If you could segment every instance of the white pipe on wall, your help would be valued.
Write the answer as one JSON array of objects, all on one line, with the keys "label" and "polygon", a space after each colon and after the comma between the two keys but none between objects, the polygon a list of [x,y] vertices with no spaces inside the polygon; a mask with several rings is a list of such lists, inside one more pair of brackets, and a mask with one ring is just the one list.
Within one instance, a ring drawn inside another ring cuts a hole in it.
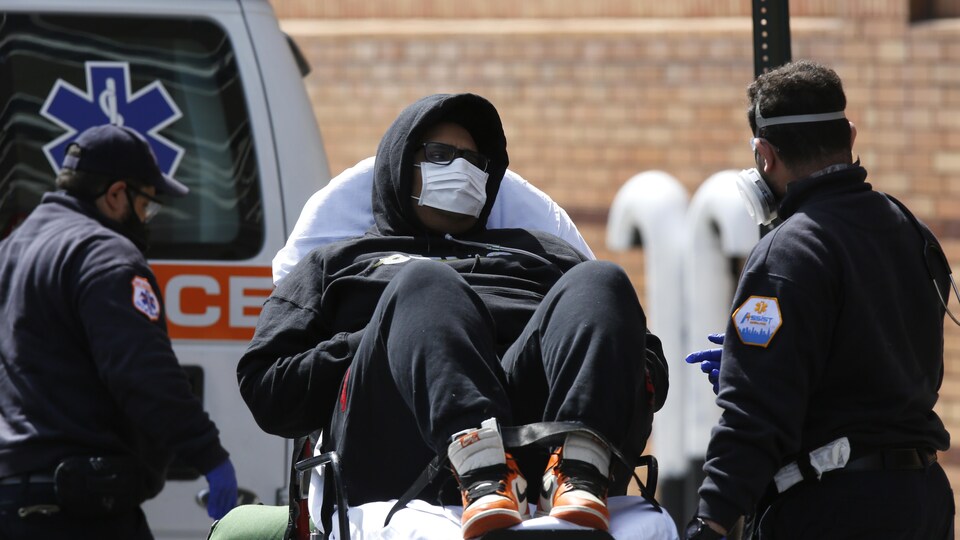
[{"label": "white pipe on wall", "polygon": [[652,439],[653,454],[658,458],[661,475],[665,477],[684,475],[686,463],[683,452],[682,429],[684,399],[678,399],[676,390],[690,368],[683,363],[683,310],[681,268],[684,218],[689,198],[686,190],[673,176],[661,171],[647,171],[634,176],[621,187],[612,204],[608,219],[606,243],[609,249],[621,251],[634,247],[638,232],[643,245],[645,265],[645,311],[649,329],[661,339],[670,372],[670,392],[663,408],[655,415]]},{"label": "white pipe on wall", "polygon": [[[706,336],[711,333],[721,333],[725,331],[738,278],[732,271],[731,258],[747,256],[759,238],[759,228],[749,216],[736,187],[737,171],[727,170],[712,175],[698,188],[691,201],[686,217],[683,259],[685,304],[684,308],[685,340],[683,347],[683,357],[691,352],[717,346],[707,341]],[[717,423],[720,411],[709,383],[697,367],[687,365],[686,369],[695,376],[684,378],[683,387],[674,397],[683,399],[685,415],[683,422],[685,454],[690,459],[703,459],[712,429]]]}]

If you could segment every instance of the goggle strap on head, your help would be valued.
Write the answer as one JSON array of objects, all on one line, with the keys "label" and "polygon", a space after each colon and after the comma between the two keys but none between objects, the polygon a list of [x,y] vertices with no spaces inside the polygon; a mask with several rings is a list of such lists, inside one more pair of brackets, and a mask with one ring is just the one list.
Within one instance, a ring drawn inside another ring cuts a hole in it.
[{"label": "goggle strap on head", "polygon": [[759,99],[755,106],[755,119],[758,131],[765,127],[787,124],[809,123],[845,119],[845,111],[839,111],[824,113],[811,114],[791,115],[769,118],[765,118],[761,115],[760,110]]}]

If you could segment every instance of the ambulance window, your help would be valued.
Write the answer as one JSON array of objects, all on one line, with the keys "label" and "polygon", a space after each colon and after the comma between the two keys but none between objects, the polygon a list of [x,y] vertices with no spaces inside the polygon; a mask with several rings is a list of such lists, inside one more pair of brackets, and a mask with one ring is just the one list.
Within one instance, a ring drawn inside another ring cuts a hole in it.
[{"label": "ambulance window", "polygon": [[248,259],[259,253],[264,241],[263,213],[255,148],[236,57],[223,28],[207,20],[12,14],[0,14],[0,239],[10,233],[40,201],[42,194],[54,189],[55,168],[59,168],[71,131],[109,122],[127,125],[147,135],[163,169],[191,188],[189,196],[169,200],[159,215],[150,222],[151,259]]}]

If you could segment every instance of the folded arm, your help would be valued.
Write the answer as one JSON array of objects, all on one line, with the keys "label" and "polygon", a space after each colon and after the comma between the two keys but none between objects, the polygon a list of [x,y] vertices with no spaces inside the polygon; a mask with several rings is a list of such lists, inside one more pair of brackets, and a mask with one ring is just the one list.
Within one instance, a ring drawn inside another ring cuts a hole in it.
[{"label": "folded arm", "polygon": [[264,305],[253,340],[238,364],[238,380],[241,393],[259,426],[266,432],[290,438],[302,436],[324,427],[331,413],[343,377],[359,344],[362,332],[334,334],[326,339],[319,338],[322,334],[315,311],[273,295]]}]

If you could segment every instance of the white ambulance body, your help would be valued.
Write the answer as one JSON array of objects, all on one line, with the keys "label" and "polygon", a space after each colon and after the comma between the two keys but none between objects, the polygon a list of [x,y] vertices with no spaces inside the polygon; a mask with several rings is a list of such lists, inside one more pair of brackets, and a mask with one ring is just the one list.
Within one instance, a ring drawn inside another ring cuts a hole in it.
[{"label": "white ambulance body", "polygon": [[[329,180],[328,165],[293,45],[282,33],[268,0],[0,0],[0,237],[6,236],[38,203],[43,193],[50,191],[66,145],[87,126],[110,122],[130,126],[147,135],[163,169],[190,187],[190,196],[170,203],[151,223],[152,248],[148,255],[164,293],[169,329],[178,358],[188,371],[234,462],[240,486],[268,505],[283,502],[289,470],[288,441],[262,433],[253,420],[237,389],[236,364],[252,335],[262,302],[272,290],[271,259],[283,245],[307,198]],[[211,522],[195,497],[207,485],[201,475],[176,467],[161,494],[144,506],[156,538],[204,538]]]}]

